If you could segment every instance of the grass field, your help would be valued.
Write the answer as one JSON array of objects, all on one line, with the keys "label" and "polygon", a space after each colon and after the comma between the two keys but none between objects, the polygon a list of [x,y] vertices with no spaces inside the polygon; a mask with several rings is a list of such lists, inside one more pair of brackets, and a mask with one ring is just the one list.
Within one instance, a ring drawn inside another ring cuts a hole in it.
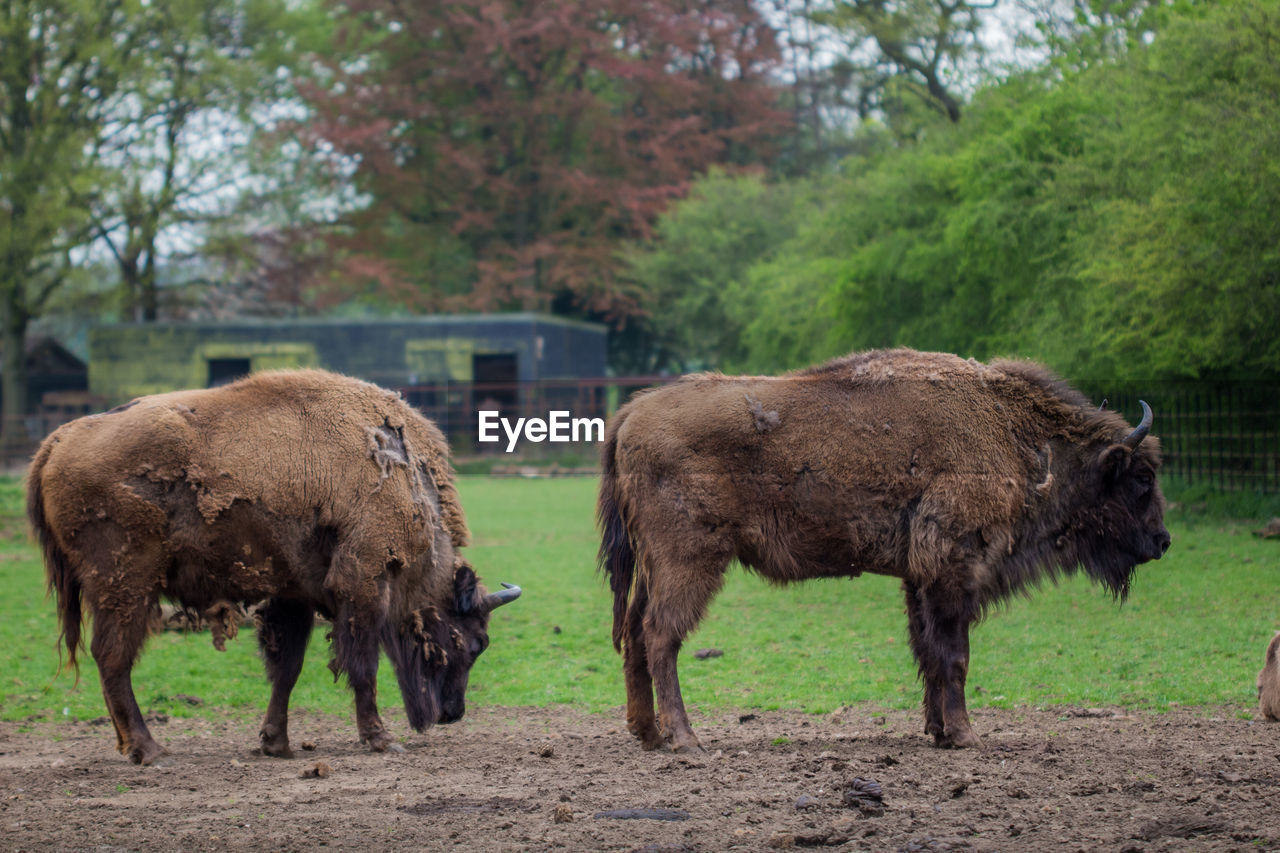
[{"label": "grass field", "polygon": [[[1258,524],[1176,513],[1169,521],[1174,543],[1166,559],[1140,569],[1129,601],[1121,606],[1081,579],[1042,589],[1030,600],[1016,600],[974,630],[969,688],[970,705],[1118,704],[1160,710],[1175,704],[1251,704],[1266,642],[1280,625],[1280,541],[1257,540],[1248,532]],[[569,705],[598,712],[624,703],[620,661],[610,644],[610,600],[593,566],[598,540],[593,523],[594,479],[517,480],[464,477],[460,486],[475,540],[467,555],[490,586],[513,581],[526,590],[520,601],[495,613],[490,631],[493,645],[473,670],[469,702],[474,705]],[[697,708],[791,708],[822,712],[863,700],[890,707],[914,707],[920,698],[897,583],[885,578],[811,582],[779,590],[736,568],[703,624],[686,644],[680,669],[687,703]],[[69,672],[58,673],[53,606],[45,597],[42,567],[35,549],[26,539],[20,483],[0,478],[0,718],[93,718],[105,713],[91,657],[85,654],[79,687]],[[172,715],[261,713],[269,696],[253,637],[246,630],[220,654],[205,634],[153,636],[133,675],[142,708]],[[293,706],[348,714],[351,694],[329,674],[323,631],[316,631]],[[399,705],[396,683],[384,661],[379,693],[384,708]],[[723,657],[697,661],[691,653],[702,646],[722,649]],[[180,693],[204,700],[198,708],[176,698]]]}]

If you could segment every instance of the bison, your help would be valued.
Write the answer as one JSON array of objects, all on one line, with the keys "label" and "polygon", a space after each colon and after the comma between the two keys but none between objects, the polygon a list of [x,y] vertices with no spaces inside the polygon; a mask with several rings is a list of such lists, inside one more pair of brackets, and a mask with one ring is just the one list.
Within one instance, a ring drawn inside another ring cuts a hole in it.
[{"label": "bison", "polygon": [[1256,683],[1258,693],[1259,709],[1266,720],[1273,721],[1280,721],[1280,631],[1272,638],[1267,648],[1263,667],[1259,672]]},{"label": "bison", "polygon": [[650,750],[668,742],[675,752],[701,748],[685,713],[677,672],[677,654],[684,638],[700,621],[733,559],[774,583],[875,573],[902,579],[910,642],[924,687],[925,731],[942,747],[981,747],[968,718],[964,690],[969,661],[968,628],[997,603],[1046,579],[1082,570],[1118,597],[1126,597],[1136,565],[1162,556],[1170,544],[1156,475],[1160,460],[1149,406],[1135,429],[1114,412],[1093,408],[1082,395],[1036,364],[1004,360],[988,365],[950,355],[897,350],[858,353],[780,377],[737,377],[703,373],[642,393],[618,410],[606,429],[598,507],[602,538],[599,560],[613,592],[613,646],[623,654],[628,728]]},{"label": "bison", "polygon": [[130,674],[163,597],[211,622],[216,646],[236,628],[235,614],[257,602],[258,644],[273,691],[259,737],[263,754],[288,757],[287,709],[317,612],[332,621],[330,670],[345,674],[354,695],[359,738],[374,751],[400,751],[378,715],[375,692],[379,647],[385,650],[396,671],[410,725],[416,730],[461,718],[469,670],[486,645],[489,612],[520,595],[518,586],[487,594],[459,550],[470,539],[442,434],[394,393],[361,381],[317,370],[264,372],[220,388],[157,394],[64,425],[43,441],[28,472],[28,515],[44,553],[49,590],[54,593],[69,664],[77,669],[84,605],[92,616],[92,650],[120,751],[136,763],[150,764],[166,752],[149,733],[133,693]]}]

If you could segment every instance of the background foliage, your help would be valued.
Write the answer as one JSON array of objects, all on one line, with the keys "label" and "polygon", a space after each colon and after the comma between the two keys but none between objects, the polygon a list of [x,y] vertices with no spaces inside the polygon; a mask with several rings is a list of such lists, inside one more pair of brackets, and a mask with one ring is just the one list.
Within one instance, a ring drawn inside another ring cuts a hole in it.
[{"label": "background foliage", "polygon": [[186,6],[67,0],[5,0],[0,5],[0,249],[0,312],[8,420],[14,420],[23,364],[16,354],[31,322],[64,332],[100,319],[205,319],[244,315],[534,309],[611,323],[614,370],[644,373],[695,366],[776,371],[858,348],[903,344],[984,357],[1002,353],[1042,359],[1071,378],[1275,377],[1280,370],[1280,174],[1280,71],[1273,57],[1280,23],[1270,0],[1049,0],[1020,7],[914,0],[469,1],[411,6],[379,0],[229,0]]},{"label": "background foliage", "polygon": [[769,149],[769,139],[785,120],[769,77],[778,59],[773,32],[748,0],[710,4],[677,0],[543,0],[533,3],[403,4],[381,0],[347,2],[332,56],[305,91],[315,114],[307,129],[316,143],[329,146],[352,164],[352,179],[368,201],[333,243],[341,275],[336,293],[371,280],[390,303],[434,310],[554,310],[602,315],[630,313],[634,297],[615,285],[613,255],[621,240],[645,235],[657,210],[684,192],[689,177],[715,163],[758,164]]},{"label": "background foliage", "polygon": [[[708,358],[734,368],[765,370],[798,366],[858,347],[906,345],[985,357],[1002,353],[1039,358],[1071,377],[1275,377],[1280,365],[1280,97],[1280,66],[1274,61],[1280,18],[1268,3],[1237,0],[1173,11],[1149,44],[1139,42],[1109,61],[1033,68],[978,90],[959,124],[937,123],[908,145],[871,123],[860,130],[864,153],[848,158],[818,192],[797,196],[798,212],[779,211],[776,222],[796,225],[787,239],[758,242],[760,253],[729,269],[731,284],[691,276],[681,299],[704,309],[664,319],[660,325],[740,329],[742,334]],[[649,294],[703,264],[694,247],[717,246],[725,232],[757,229],[758,210],[745,205],[723,205],[718,222],[689,213],[707,208],[706,194],[697,190],[660,220],[657,241],[635,256],[631,268]],[[708,181],[721,198],[732,192],[715,176]],[[705,314],[719,297],[719,322]],[[748,193],[758,179],[739,178]]]}]

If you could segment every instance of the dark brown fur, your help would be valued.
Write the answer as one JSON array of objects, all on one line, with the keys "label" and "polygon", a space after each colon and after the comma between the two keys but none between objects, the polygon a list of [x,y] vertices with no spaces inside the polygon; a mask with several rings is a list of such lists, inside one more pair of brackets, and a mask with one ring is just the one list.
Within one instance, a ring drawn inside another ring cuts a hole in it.
[{"label": "dark brown fur", "polygon": [[273,692],[260,736],[264,753],[288,756],[287,707],[317,611],[333,621],[331,670],[345,675],[354,692],[360,739],[378,751],[398,748],[376,712],[375,687],[379,647],[385,649],[397,672],[409,721],[416,730],[461,717],[468,669],[487,643],[487,601],[473,571],[457,551],[469,538],[442,437],[437,428],[388,390],[318,370],[261,373],[222,388],[161,394],[67,424],[45,439],[28,472],[28,513],[45,555],[49,588],[56,598],[63,642],[73,667],[81,644],[82,606],[93,616],[91,645],[121,752],[146,765],[163,753],[142,720],[131,684],[131,671],[162,598],[223,625],[214,643],[234,634],[236,609],[257,603],[258,640]]},{"label": "dark brown fur", "polygon": [[778,378],[699,374],[641,395],[619,410],[606,428],[598,512],[603,534],[600,558],[614,595],[613,644],[623,652],[629,727],[648,749],[668,742],[677,750],[698,747],[681,700],[675,657],[685,636],[698,624],[734,558],[774,583],[875,572],[902,578],[910,639],[924,685],[926,729],[940,746],[978,746],[964,703],[969,627],[993,605],[1041,580],[1081,569],[1118,596],[1126,595],[1135,565],[1162,555],[1170,540],[1162,522],[1164,502],[1154,476],[1159,464],[1158,442],[1149,436],[1134,448],[1121,443],[1133,430],[1117,413],[1101,411],[1038,365],[1018,362],[983,364],[949,355],[895,350],[860,353]]},{"label": "dark brown fur", "polygon": [[1265,719],[1272,721],[1280,721],[1280,631],[1271,640],[1267,648],[1264,665],[1257,677],[1257,686],[1259,702],[1259,709]]}]

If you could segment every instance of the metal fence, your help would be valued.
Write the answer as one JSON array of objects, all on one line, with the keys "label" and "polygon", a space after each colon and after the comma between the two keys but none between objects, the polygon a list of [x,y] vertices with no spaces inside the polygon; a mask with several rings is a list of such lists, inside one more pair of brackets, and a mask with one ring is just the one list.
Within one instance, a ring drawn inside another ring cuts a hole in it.
[{"label": "metal fence", "polygon": [[1154,410],[1153,434],[1161,439],[1164,475],[1172,475],[1188,484],[1205,485],[1218,491],[1280,492],[1280,382],[1212,382],[1168,381],[1080,383],[1079,387],[1097,401],[1106,399],[1108,407],[1123,413],[1133,423],[1140,415],[1139,399],[1145,400]]},{"label": "metal fence", "polygon": [[[1155,415],[1153,433],[1161,439],[1165,473],[1187,484],[1202,484],[1216,490],[1280,493],[1280,382],[1234,382],[1150,381],[1146,382],[1082,382],[1076,385],[1094,401],[1103,401],[1135,423],[1140,414],[1139,398],[1151,404]],[[458,454],[503,453],[507,442],[478,443],[478,413],[483,410],[495,411],[513,423],[517,418],[547,418],[550,411],[569,411],[574,418],[605,418],[638,390],[672,381],[672,377],[651,376],[598,379],[554,380],[508,384],[449,383],[406,386],[398,389],[406,399],[438,423]],[[23,441],[0,461],[6,470],[20,470],[44,435],[79,412],[63,409],[33,414],[3,428],[19,430]],[[520,442],[521,452],[538,451],[550,445]],[[578,446],[594,456],[595,447]]]}]

